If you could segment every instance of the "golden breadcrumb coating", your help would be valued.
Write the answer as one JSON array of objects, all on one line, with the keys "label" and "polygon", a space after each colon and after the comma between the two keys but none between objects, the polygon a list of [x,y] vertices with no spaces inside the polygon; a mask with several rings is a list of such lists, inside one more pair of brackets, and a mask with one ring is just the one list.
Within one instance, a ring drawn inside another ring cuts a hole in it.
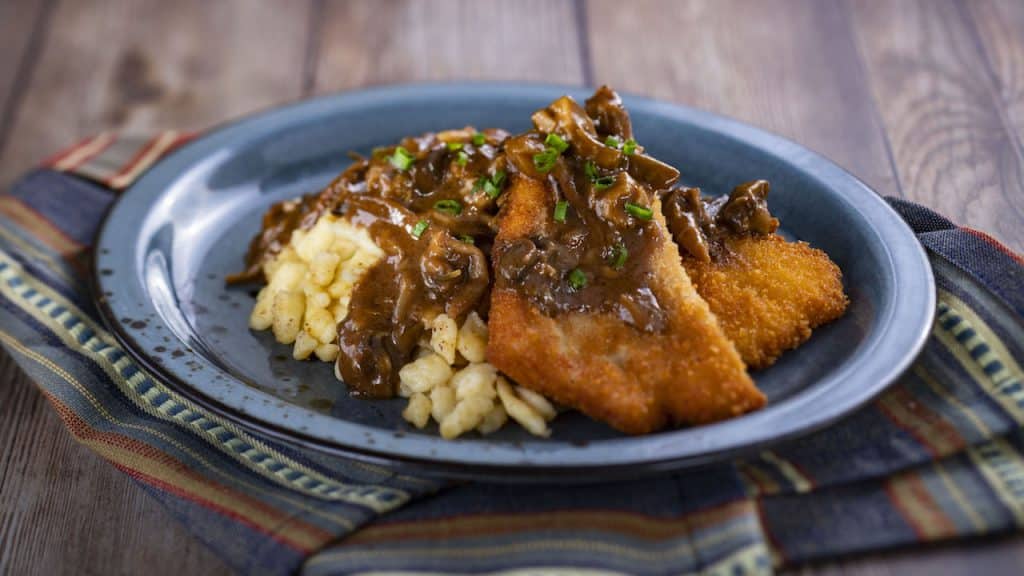
[{"label": "golden breadcrumb coating", "polygon": [[753,369],[770,366],[783,351],[797,347],[810,337],[812,329],[835,319],[844,313],[849,301],[843,291],[840,269],[824,253],[802,242],[788,242],[776,235],[733,238],[726,239],[727,257],[720,261],[707,263],[689,256],[683,258],[684,267],[701,297],[707,302],[725,333],[733,343],[747,365]]},{"label": "golden breadcrumb coating", "polygon": [[[673,424],[702,424],[727,418],[763,407],[766,398],[753,384],[738,353],[695,290],[680,263],[679,251],[667,232],[659,205],[652,206],[655,218],[649,225],[659,227],[659,243],[653,251],[651,288],[668,317],[668,328],[662,333],[644,333],[606,313],[568,313],[550,317],[541,312],[511,286],[492,291],[489,325],[488,361],[523,386],[630,434],[648,433]],[[512,179],[495,244],[538,234],[552,214],[552,195],[543,182],[516,176]]]}]

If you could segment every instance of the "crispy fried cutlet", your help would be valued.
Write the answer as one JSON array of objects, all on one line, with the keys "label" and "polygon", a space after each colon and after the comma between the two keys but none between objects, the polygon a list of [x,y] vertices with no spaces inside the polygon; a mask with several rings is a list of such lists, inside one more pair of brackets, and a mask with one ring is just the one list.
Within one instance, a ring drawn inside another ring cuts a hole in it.
[{"label": "crispy fried cutlet", "polygon": [[[703,299],[697,293],[680,263],[680,256],[665,227],[659,206],[653,206],[654,219],[646,225],[658,227],[651,258],[651,287],[661,308],[667,312],[667,328],[661,332],[643,332],[610,314],[598,312],[567,312],[548,317],[512,286],[499,286],[492,292],[487,359],[516,382],[562,404],[573,407],[624,432],[634,434],[648,433],[672,424],[701,424],[732,417],[764,406],[765,396],[754,386],[737,351],[720,328]],[[501,266],[502,245],[513,240],[541,234],[552,213],[554,201],[546,183],[516,175],[510,185],[495,244],[496,267]]]},{"label": "crispy fried cutlet", "polygon": [[766,236],[730,237],[725,240],[726,256],[718,261],[705,262],[688,255],[683,258],[683,264],[698,293],[707,302],[725,333],[735,345],[745,363],[753,369],[770,366],[784,350],[797,347],[810,337],[812,329],[835,319],[843,314],[848,302],[843,290],[840,270],[825,253],[802,242],[787,242],[775,234]]}]

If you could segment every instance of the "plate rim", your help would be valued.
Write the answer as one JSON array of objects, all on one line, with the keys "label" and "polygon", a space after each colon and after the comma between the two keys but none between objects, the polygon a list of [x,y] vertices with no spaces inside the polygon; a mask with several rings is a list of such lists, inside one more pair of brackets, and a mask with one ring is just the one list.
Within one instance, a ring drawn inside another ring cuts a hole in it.
[{"label": "plate rim", "polygon": [[[395,451],[382,448],[380,442],[369,446],[359,440],[380,434],[391,436],[405,445],[404,438],[413,439],[413,443],[449,447],[456,445],[439,437],[397,433],[322,415],[346,427],[358,427],[362,433],[348,444],[260,418],[196,388],[162,363],[155,362],[129,331],[125,329],[104,293],[117,276],[101,274],[106,258],[101,247],[120,211],[162,173],[160,169],[195,154],[217,139],[273,118],[297,117],[326,106],[344,106],[348,101],[385,96],[417,99],[425,93],[447,93],[465,91],[498,94],[580,93],[589,87],[542,83],[469,81],[382,85],[320,96],[268,108],[218,124],[159,161],[118,197],[105,215],[93,248],[91,293],[104,324],[130,356],[158,380],[191,401],[237,425],[279,441],[334,455],[419,473],[459,478],[488,478],[507,481],[554,478],[580,480],[579,475],[596,474],[601,479],[629,478],[722,460],[817,431],[855,412],[896,381],[917,357],[927,341],[935,315],[936,289],[928,255],[904,220],[871,187],[824,156],[786,138],[738,120],[682,105],[622,92],[625,100],[648,107],[652,112],[677,117],[727,135],[753,147],[767,149],[824,182],[869,224],[883,242],[892,271],[895,250],[918,266],[924,293],[910,294],[900,282],[910,280],[896,270],[893,303],[869,348],[873,349],[893,338],[902,342],[907,350],[876,379],[845,400],[839,408],[813,414],[807,421],[762,438],[721,442],[697,451],[677,450],[659,456],[668,446],[679,446],[687,435],[725,433],[764,414],[775,415],[765,410],[719,423],[664,432],[655,435],[612,438],[570,448],[577,456],[599,446],[594,461],[565,461],[549,457],[540,463],[521,452],[500,450],[505,461],[494,463],[495,452],[483,450],[484,458],[470,461],[443,456],[431,451]],[[915,330],[903,335],[894,333],[895,316],[908,313],[897,309],[901,301],[916,303]],[[601,455],[619,443],[639,452],[631,459],[609,463]],[[855,366],[850,366],[823,379],[836,385],[857,377],[849,374]],[[812,390],[782,402],[811,401],[824,391]],[[914,242],[893,244],[887,241],[909,237]],[[155,201],[167,187],[150,193]],[[863,207],[850,196],[868,202]],[[277,398],[255,389],[252,393]],[[295,410],[313,412],[294,404]],[[648,448],[636,450],[634,443]],[[211,364],[200,355],[201,362]]]}]

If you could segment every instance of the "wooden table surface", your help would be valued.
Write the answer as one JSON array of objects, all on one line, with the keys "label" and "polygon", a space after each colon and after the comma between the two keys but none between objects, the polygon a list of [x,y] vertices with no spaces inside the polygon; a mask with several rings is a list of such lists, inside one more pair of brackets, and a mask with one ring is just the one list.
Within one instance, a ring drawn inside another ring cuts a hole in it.
[{"label": "wooden table surface", "polygon": [[[1024,251],[1024,3],[1020,0],[823,1],[809,0],[656,2],[576,1],[298,1],[273,3],[139,0],[0,0],[0,185],[5,185],[53,151],[101,130],[198,129],[255,110],[314,95],[379,83],[465,79],[497,79],[594,85],[607,83],[618,89],[724,113],[791,138],[834,159],[880,192],[928,204],[962,223],[987,231],[1017,251]],[[30,381],[0,351],[0,573],[204,574],[226,571],[214,554],[196,542],[133,482],[74,441]],[[1024,566],[1024,538],[1014,537],[858,557],[800,569],[812,574],[999,574]]]}]

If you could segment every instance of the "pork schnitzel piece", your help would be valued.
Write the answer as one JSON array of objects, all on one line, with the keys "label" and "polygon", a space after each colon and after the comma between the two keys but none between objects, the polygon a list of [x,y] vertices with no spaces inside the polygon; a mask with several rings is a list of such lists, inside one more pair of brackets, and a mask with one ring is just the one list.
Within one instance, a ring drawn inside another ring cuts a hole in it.
[{"label": "pork schnitzel piece", "polygon": [[811,336],[812,329],[840,317],[849,303],[843,289],[840,270],[825,253],[802,242],[789,242],[774,233],[779,223],[767,210],[768,182],[761,180],[739,185],[728,195],[713,199],[702,198],[697,188],[676,189],[664,196],[666,220],[681,251],[683,265],[701,297],[706,300],[721,326],[748,366],[754,369],[770,366],[782,352],[800,345]]},{"label": "pork schnitzel piece", "polygon": [[[658,192],[670,188],[679,172],[642,153],[629,132],[628,117],[615,116],[616,98],[600,92],[594,97],[606,98],[600,114],[591,113],[593,99],[588,101],[587,113],[567,96],[534,115],[536,130],[507,140],[505,153],[516,171],[504,196],[493,252],[495,283],[491,298],[487,360],[523,386],[628,433],[641,434],[678,424],[702,424],[735,416],[764,406],[765,397],[753,384],[740,357],[687,277],[661,212]],[[610,134],[602,129],[612,126],[618,131]]]},{"label": "pork schnitzel piece", "polygon": [[732,237],[725,241],[729,257],[714,262],[705,262],[688,255],[683,257],[683,264],[699,294],[707,302],[725,333],[734,344],[745,362],[753,369],[768,367],[786,350],[798,347],[810,337],[813,329],[841,317],[849,302],[843,291],[840,269],[824,253],[803,242],[788,242],[776,234],[765,236]]}]

